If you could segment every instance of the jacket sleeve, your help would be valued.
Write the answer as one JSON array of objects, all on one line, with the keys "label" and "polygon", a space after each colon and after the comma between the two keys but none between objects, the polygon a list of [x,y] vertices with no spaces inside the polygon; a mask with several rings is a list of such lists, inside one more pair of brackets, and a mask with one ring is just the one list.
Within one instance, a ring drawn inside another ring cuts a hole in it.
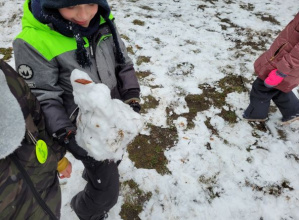
[{"label": "jacket sleeve", "polygon": [[55,59],[49,61],[45,58],[37,51],[30,45],[21,39],[16,39],[13,43],[15,58],[16,69],[19,74],[23,77],[29,86],[32,92],[37,98],[40,103],[45,116],[46,127],[48,132],[51,134],[55,133],[58,130],[67,127],[73,126],[65,110],[63,105],[63,101],[61,97],[64,91],[58,84],[59,73],[59,69]]},{"label": "jacket sleeve", "polygon": [[131,100],[132,99],[139,100],[140,92],[140,88],[132,60],[131,59],[128,55],[126,47],[124,43],[121,39],[117,30],[116,28],[118,40],[125,59],[126,60],[125,64],[117,64],[116,71],[117,69],[118,79],[118,83],[122,83],[119,89],[120,94],[123,101]]},{"label": "jacket sleeve", "polygon": [[18,101],[22,109],[23,115],[26,121],[27,129],[33,132],[37,132],[39,138],[43,139],[47,144],[52,149],[55,154],[57,159],[60,160],[64,156],[66,152],[65,148],[61,146],[56,142],[54,142],[52,137],[46,132],[45,126],[45,122],[44,117],[40,104],[34,95],[33,95],[28,86],[24,81],[22,77],[21,77],[15,72],[13,68],[6,63],[2,62],[3,69],[10,78],[9,79],[8,84],[13,94]]},{"label": "jacket sleeve", "polygon": [[286,36],[286,41],[293,46],[291,50],[282,57],[277,64],[277,69],[282,72],[285,73],[291,73],[295,70],[297,74],[299,70],[299,12],[295,17],[287,26],[283,32],[284,32],[284,36]]}]

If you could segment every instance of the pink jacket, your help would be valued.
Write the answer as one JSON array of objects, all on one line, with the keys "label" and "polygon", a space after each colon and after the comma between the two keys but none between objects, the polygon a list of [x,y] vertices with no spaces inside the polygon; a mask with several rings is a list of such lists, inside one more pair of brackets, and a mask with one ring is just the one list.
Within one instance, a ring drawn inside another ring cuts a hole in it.
[{"label": "pink jacket", "polygon": [[284,29],[278,36],[273,43],[270,48],[270,49],[265,52],[255,61],[254,65],[255,71],[259,78],[263,80],[267,77],[271,70],[276,69],[284,73],[288,74],[286,78],[277,86],[275,88],[287,93],[291,91],[295,87],[299,84],[299,12],[295,17]]}]

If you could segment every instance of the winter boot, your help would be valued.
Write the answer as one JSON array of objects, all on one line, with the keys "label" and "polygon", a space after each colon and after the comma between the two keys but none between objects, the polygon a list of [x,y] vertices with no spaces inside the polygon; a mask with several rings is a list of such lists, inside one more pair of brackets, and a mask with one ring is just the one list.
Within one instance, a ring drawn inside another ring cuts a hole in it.
[{"label": "winter boot", "polygon": [[299,113],[298,113],[295,115],[291,116],[287,118],[283,118],[282,121],[282,125],[286,125],[291,123],[297,120],[299,120]]}]

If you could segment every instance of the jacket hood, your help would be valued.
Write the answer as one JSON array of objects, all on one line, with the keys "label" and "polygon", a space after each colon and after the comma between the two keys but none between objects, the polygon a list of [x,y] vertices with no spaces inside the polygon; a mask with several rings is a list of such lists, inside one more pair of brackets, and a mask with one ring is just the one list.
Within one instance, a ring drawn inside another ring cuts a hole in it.
[{"label": "jacket hood", "polygon": [[6,78],[2,70],[0,69],[0,116],[0,159],[4,158],[12,153],[20,146],[25,134],[25,122],[23,114],[20,106],[17,100],[11,92],[7,84]]},{"label": "jacket hood", "polygon": [[[104,18],[108,18],[110,13],[110,8],[106,0],[40,0],[40,2],[41,6],[44,11],[50,11],[54,9],[64,8],[67,7],[74,6],[82,4],[98,4],[100,13]],[[36,0],[32,0],[34,1]]]}]

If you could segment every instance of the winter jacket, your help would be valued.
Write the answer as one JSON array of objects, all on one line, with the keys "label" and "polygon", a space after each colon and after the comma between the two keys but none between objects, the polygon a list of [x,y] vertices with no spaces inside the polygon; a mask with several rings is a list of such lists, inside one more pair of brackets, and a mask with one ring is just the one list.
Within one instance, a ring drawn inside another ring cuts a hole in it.
[{"label": "winter jacket", "polygon": [[[103,83],[110,88],[112,98],[122,99],[124,101],[134,98],[139,98],[139,86],[133,65],[131,59],[128,57],[124,43],[121,40],[119,34],[117,34],[126,63],[121,65],[116,62],[114,51],[114,45],[110,30],[102,18],[100,27],[97,33],[90,39],[84,38],[86,47],[92,62],[90,67],[83,68],[77,63],[75,53],[77,46],[75,38],[65,36],[57,32],[51,28],[51,24],[47,25],[42,23],[35,19],[28,6],[31,0],[26,0],[24,7],[24,14],[22,20],[23,31],[16,37],[13,43],[15,58],[16,68],[20,75],[24,77],[31,90],[37,97],[41,104],[46,117],[47,128],[50,133],[54,133],[59,130],[64,128],[73,126],[71,121],[74,111],[77,107],[74,102],[73,91],[70,79],[70,74],[75,68],[86,72],[95,83]],[[136,90],[134,97],[129,96],[128,91]]]},{"label": "winter jacket", "polygon": [[295,87],[299,84],[299,12],[295,17],[284,29],[278,36],[273,43],[270,48],[270,49],[265,52],[255,61],[254,65],[255,71],[259,78],[263,80],[267,77],[271,70],[276,69],[283,73],[288,74],[286,78],[277,86],[275,88],[284,92],[289,92]]},{"label": "winter jacket", "polygon": [[[22,78],[8,65],[0,60],[0,74],[4,74],[8,85],[7,90],[10,90],[20,105],[25,121],[26,125],[26,132],[20,146],[15,146],[10,152],[2,153],[6,146],[0,145],[0,220],[16,220],[31,219],[29,220],[51,219],[45,211],[39,204],[35,198],[29,186],[25,180],[23,175],[14,162],[11,155],[13,154],[30,177],[35,189],[58,219],[60,218],[61,200],[61,194],[57,172],[57,163],[63,156],[66,152],[55,142],[53,142],[49,135],[46,133],[44,120],[39,103],[31,93],[29,88]],[[33,142],[34,138],[36,140],[42,140],[46,143],[48,151],[48,155],[44,163],[40,163],[37,158],[36,151],[36,146]],[[11,114],[11,112],[6,112],[6,114]]]}]

